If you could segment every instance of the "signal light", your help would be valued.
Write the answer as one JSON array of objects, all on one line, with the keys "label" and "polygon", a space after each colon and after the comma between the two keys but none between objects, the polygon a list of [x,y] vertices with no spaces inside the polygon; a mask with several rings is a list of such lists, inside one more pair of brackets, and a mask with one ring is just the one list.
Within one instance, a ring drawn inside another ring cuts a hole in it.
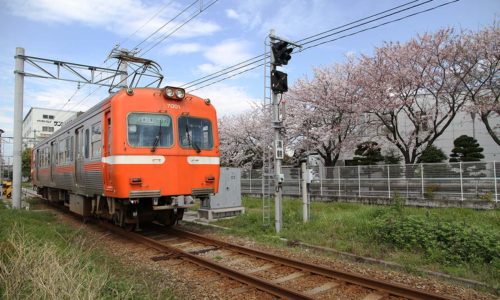
[{"label": "signal light", "polygon": [[288,48],[289,45],[290,44],[284,41],[279,41],[277,42],[272,44],[272,50],[274,58],[274,65],[279,66],[283,65],[287,65],[289,60],[291,59],[291,55],[289,55],[293,52],[293,48]]},{"label": "signal light", "polygon": [[274,93],[283,93],[288,91],[287,78],[287,74],[283,72],[275,70],[271,70],[271,88]]}]

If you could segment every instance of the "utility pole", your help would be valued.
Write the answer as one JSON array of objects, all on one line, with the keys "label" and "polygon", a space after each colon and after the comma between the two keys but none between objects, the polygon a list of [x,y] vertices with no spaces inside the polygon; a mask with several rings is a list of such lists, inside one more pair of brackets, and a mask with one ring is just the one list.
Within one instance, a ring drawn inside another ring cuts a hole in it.
[{"label": "utility pole", "polygon": [[291,57],[290,55],[294,49],[288,46],[302,47],[291,42],[275,36],[275,32],[272,28],[269,35],[270,45],[270,62],[271,66],[270,70],[271,74],[272,106],[273,113],[272,126],[274,130],[274,148],[275,152],[274,162],[275,178],[274,183],[275,193],[275,229],[278,234],[281,230],[282,226],[282,203],[283,197],[282,186],[284,179],[284,175],[282,172],[282,163],[284,156],[283,129],[284,129],[283,122],[284,113],[280,111],[281,99],[278,101],[278,93],[282,97],[284,92],[288,91],[287,78],[287,74],[277,70],[277,66],[287,65]]},{"label": "utility pole", "polygon": [[24,62],[22,57],[25,53],[25,49],[17,46],[15,60],[16,60],[15,69],[15,81],[14,104],[14,128],[13,151],[13,174],[12,197],[12,204],[13,208],[20,209],[21,207],[21,183],[22,178],[21,174],[22,158],[22,142],[23,112],[23,103],[24,81]]},{"label": "utility pole", "polygon": [[[44,58],[29,56],[25,56],[25,48],[17,47],[15,56],[16,66],[14,72],[15,76],[14,111],[13,172],[13,189],[12,194],[13,204],[13,208],[21,208],[21,187],[22,147],[23,103],[24,81],[24,77],[33,77],[96,85],[109,87],[110,91],[115,88],[121,88],[125,86],[137,87],[143,75],[153,81],[144,86],[151,86],[155,84],[159,87],[163,79],[160,66],[155,62],[151,60],[133,56],[135,52],[126,50],[126,54],[111,57],[125,62],[119,64],[119,70],[100,67]],[[131,65],[133,77],[130,85],[127,84],[128,72],[121,70],[126,70]],[[25,71],[25,62],[32,68]],[[117,81],[120,74],[120,84],[114,84],[115,78]],[[95,74],[98,73],[102,75],[99,80]],[[122,81],[126,84],[121,85]],[[64,72],[65,69],[70,72]]]}]

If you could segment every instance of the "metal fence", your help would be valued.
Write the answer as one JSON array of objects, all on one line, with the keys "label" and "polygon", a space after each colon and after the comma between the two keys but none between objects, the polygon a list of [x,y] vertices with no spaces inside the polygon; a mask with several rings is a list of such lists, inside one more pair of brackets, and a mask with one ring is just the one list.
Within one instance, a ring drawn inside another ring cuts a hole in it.
[{"label": "metal fence", "polygon": [[[500,162],[464,162],[462,163],[444,163],[401,165],[348,166],[332,167],[312,167],[312,179],[309,189],[311,197],[340,198],[393,198],[396,194],[408,199],[453,200],[461,201],[466,200],[499,201]],[[271,192],[263,189],[262,170],[243,170],[241,181],[243,194],[259,194]],[[301,173],[299,168],[283,167],[285,178],[283,185],[283,194],[289,196],[301,196]]]}]

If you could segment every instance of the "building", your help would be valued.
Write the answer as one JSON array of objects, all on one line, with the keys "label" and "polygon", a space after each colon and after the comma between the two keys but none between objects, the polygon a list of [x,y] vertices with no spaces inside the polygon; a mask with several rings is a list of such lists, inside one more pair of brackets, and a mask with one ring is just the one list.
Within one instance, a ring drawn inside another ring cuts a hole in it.
[{"label": "building", "polygon": [[[484,124],[478,115],[463,110],[459,110],[453,120],[439,138],[432,144],[441,149],[449,157],[454,146],[453,141],[461,135],[467,135],[475,138],[484,150],[483,153],[484,157],[481,161],[485,162],[496,161],[500,161],[500,148],[489,134]],[[381,147],[383,153],[392,148],[399,154],[395,146],[384,138],[385,133],[383,126],[375,126],[371,128],[364,128],[363,133],[362,140],[367,141],[376,141]],[[409,130],[413,129],[409,122],[411,122],[401,113],[402,117],[398,119],[398,124],[401,133],[405,136],[409,136]],[[354,148],[350,151],[344,151],[339,158],[339,165],[343,165],[354,157]],[[500,118],[490,117],[490,125],[497,133],[500,128]],[[367,112],[364,117],[367,123],[378,119]],[[431,126],[423,126],[423,131],[431,130]]]},{"label": "building", "polygon": [[36,142],[40,141],[57,131],[63,124],[65,122],[76,117],[78,112],[54,109],[38,108],[32,107],[23,119],[23,148],[29,147],[33,147]]}]

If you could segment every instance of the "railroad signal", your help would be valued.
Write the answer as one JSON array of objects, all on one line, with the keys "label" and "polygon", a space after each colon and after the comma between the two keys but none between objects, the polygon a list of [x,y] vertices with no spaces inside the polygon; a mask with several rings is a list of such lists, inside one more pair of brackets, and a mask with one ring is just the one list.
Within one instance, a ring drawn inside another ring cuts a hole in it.
[{"label": "railroad signal", "polygon": [[275,70],[271,70],[271,88],[272,90],[275,94],[287,92],[288,91],[287,78],[287,74],[283,72]]},{"label": "railroad signal", "polygon": [[287,65],[289,60],[291,59],[291,54],[293,50],[293,48],[289,48],[289,43],[284,41],[279,41],[272,44],[272,50],[274,58],[274,65],[278,66]]}]

